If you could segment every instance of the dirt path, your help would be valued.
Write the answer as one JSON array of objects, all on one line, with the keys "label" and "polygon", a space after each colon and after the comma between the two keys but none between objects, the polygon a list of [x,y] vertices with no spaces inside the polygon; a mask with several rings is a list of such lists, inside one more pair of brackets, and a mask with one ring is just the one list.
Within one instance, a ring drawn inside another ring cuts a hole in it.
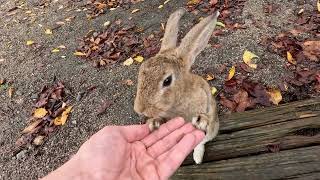
[{"label": "dirt path", "polygon": [[[148,35],[154,30],[158,30],[172,12],[179,7],[184,7],[187,1],[171,0],[160,9],[158,7],[161,3],[155,0],[150,0],[134,4],[128,9],[118,8],[88,21],[86,15],[87,11],[82,11],[86,7],[84,1],[68,1],[56,0],[50,1],[32,0],[20,1],[2,0],[0,4],[0,77],[10,81],[14,91],[12,98],[8,97],[7,89],[0,89],[0,179],[35,179],[43,176],[59,166],[71,157],[88,137],[106,125],[138,124],[140,120],[133,110],[133,102],[136,86],[138,63],[128,66],[124,66],[120,63],[109,67],[97,69],[92,64],[73,55],[74,51],[78,48],[80,40],[91,30],[100,31],[104,29],[104,23],[108,21],[114,22],[120,18],[123,24],[132,22],[145,29],[144,34]],[[259,64],[264,68],[252,74],[251,78],[269,86],[274,86],[280,82],[282,76],[288,72],[284,67],[287,62],[285,58],[270,52],[263,46],[259,44],[262,37],[266,35],[270,37],[292,28],[294,24],[290,21],[300,8],[311,9],[309,4],[297,6],[295,1],[281,1],[275,14],[265,14],[264,9],[269,0],[246,0],[241,17],[238,17],[247,28],[234,31],[213,39],[223,46],[219,48],[208,48],[198,57],[194,70],[203,75],[207,71],[216,70],[224,63],[228,67],[242,61],[242,54],[246,48],[259,56]],[[34,100],[43,86],[52,84],[54,79],[64,82],[74,97],[73,101],[74,109],[66,124],[47,137],[45,143],[39,147],[30,146],[17,153],[12,151],[16,141],[21,135],[21,130],[28,125],[28,119],[32,113]],[[183,19],[181,25],[183,33],[192,26],[193,22],[200,17],[189,12]],[[98,108],[104,99],[110,100],[114,102],[102,116],[97,116]],[[218,89],[222,88],[226,73],[209,82]],[[91,87],[97,87],[79,101],[75,100],[78,93]],[[56,53],[52,53],[52,49],[62,45],[67,47]],[[127,79],[131,79],[135,85],[129,86],[121,83]],[[53,29],[53,35],[43,33],[47,27]],[[25,46],[28,39],[36,43],[32,46]],[[64,25],[59,28],[55,22],[64,21]],[[141,9],[132,15],[132,9]],[[131,21],[127,17],[132,17]]]}]

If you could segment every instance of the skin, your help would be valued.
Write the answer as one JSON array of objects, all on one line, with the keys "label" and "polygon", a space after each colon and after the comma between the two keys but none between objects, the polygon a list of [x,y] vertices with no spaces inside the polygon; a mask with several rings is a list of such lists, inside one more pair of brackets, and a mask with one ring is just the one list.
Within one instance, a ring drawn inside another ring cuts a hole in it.
[{"label": "skin", "polygon": [[117,126],[107,126],[94,135],[82,145],[76,155],[62,166],[42,179],[44,180],[59,179],[59,180],[70,179],[141,179],[153,179],[157,180],[168,179],[177,169],[181,164],[185,158],[205,136],[203,132],[194,128],[190,123],[186,123],[182,118],[176,118],[160,126],[159,129],[151,133],[147,125]]}]

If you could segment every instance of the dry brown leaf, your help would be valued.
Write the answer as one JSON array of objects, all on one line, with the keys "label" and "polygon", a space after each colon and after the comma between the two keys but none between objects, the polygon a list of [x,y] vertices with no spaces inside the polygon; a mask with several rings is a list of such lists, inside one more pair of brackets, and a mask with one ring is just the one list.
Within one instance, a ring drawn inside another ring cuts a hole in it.
[{"label": "dry brown leaf", "polygon": [[45,108],[39,108],[35,110],[33,114],[33,117],[37,118],[41,118],[45,117],[48,112]]},{"label": "dry brown leaf", "polygon": [[315,61],[319,61],[320,57],[320,41],[305,41],[302,46],[303,47],[303,51],[304,55],[308,57],[310,60]]},{"label": "dry brown leaf", "polygon": [[208,74],[206,76],[206,80],[209,81],[213,80],[215,77],[214,75]]},{"label": "dry brown leaf", "polygon": [[42,121],[42,119],[39,119],[35,121],[25,128],[22,132],[23,134],[28,133],[34,130]]},{"label": "dry brown leaf", "polygon": [[74,55],[77,56],[85,56],[86,54],[82,52],[78,51],[74,52]]}]

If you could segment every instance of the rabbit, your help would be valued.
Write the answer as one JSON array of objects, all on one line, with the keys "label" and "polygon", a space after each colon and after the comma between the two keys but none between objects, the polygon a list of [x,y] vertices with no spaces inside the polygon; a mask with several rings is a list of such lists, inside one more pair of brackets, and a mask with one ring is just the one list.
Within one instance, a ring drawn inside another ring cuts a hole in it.
[{"label": "rabbit", "polygon": [[164,36],[162,40],[160,51],[155,56],[150,58],[142,63],[139,70],[136,96],[134,102],[134,110],[139,114],[149,118],[147,122],[151,131],[157,128],[163,123],[175,117],[183,117],[186,121],[190,122],[197,128],[203,130],[206,134],[204,139],[200,144],[196,146],[193,152],[193,158],[196,164],[201,164],[205,149],[205,143],[213,139],[218,134],[219,124],[216,102],[211,93],[209,84],[202,77],[190,72],[191,67],[197,56],[207,45],[211,35],[215,27],[217,19],[219,15],[218,11],[202,20],[190,30],[182,40],[177,48],[177,42],[179,21],[186,11],[181,7],[169,16],[165,30]]}]

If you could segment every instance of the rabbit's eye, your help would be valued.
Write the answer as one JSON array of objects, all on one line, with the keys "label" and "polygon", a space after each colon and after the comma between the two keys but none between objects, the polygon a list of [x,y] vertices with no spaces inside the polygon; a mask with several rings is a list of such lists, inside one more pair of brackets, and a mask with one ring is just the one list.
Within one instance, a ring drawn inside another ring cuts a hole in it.
[{"label": "rabbit's eye", "polygon": [[171,85],[172,79],[172,75],[168,76],[163,82],[163,87],[166,87]]}]

